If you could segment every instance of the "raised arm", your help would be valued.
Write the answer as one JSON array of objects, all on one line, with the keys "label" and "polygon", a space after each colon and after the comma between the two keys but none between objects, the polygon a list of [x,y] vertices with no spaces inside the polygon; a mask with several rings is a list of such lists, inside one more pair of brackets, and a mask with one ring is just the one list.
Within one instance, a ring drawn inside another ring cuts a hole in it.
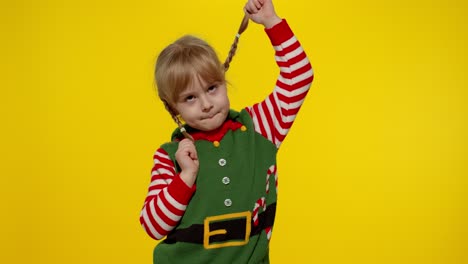
[{"label": "raised arm", "polygon": [[275,59],[280,71],[274,90],[265,100],[246,109],[250,114],[253,120],[255,126],[255,130],[279,147],[287,135],[306,96],[313,80],[314,74],[310,63],[302,47],[285,20],[279,19],[276,15],[271,0],[250,0],[246,6],[246,11],[251,14],[252,21],[265,25],[265,31],[269,37],[275,51]]},{"label": "raised arm", "polygon": [[175,171],[174,164],[164,149],[160,148],[156,152],[153,157],[154,163],[151,174],[151,181],[145,201],[140,216],[140,223],[149,236],[157,240],[161,239],[169,233],[178,223],[185,212],[187,205],[195,190],[195,186],[189,187],[186,184]]}]

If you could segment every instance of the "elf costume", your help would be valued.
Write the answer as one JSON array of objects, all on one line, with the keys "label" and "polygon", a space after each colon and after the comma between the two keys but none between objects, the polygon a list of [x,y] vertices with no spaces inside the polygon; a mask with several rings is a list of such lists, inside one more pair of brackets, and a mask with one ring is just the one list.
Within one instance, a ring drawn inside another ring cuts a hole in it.
[{"label": "elf costume", "polygon": [[141,212],[140,221],[146,232],[154,239],[167,238],[157,245],[154,251],[154,263],[256,263],[269,263],[269,244],[276,210],[277,190],[276,155],[279,147],[289,130],[313,80],[313,71],[306,55],[285,20],[269,29],[265,29],[275,50],[275,59],[281,70],[274,91],[262,102],[238,112],[231,110],[224,124],[218,129],[208,132],[198,131],[186,126],[186,130],[194,139],[200,165],[195,184],[190,189],[179,177],[180,169],[175,158],[179,142],[183,137],[179,130],[174,131],[172,141],[161,146],[155,153],[151,182],[144,206]]}]

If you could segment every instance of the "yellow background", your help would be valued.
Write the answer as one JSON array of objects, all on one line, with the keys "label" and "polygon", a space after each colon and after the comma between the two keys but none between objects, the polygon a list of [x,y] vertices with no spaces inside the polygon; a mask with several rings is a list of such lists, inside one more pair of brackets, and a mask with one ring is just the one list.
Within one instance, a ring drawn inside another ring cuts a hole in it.
[{"label": "yellow background", "polygon": [[[299,116],[279,154],[279,205],[271,249],[271,263],[468,263],[467,152],[467,4],[462,1],[402,1],[335,1],[277,0],[277,13],[287,19],[306,50],[315,69],[316,79]],[[140,228],[138,218],[149,182],[153,151],[168,139],[174,125],[156,97],[152,77],[156,55],[165,46],[184,33],[192,33],[209,41],[224,59],[242,17],[243,0],[175,1],[2,1],[0,6],[1,52],[1,208],[0,263],[151,263],[154,243]],[[231,105],[237,109],[260,100],[272,89],[277,72],[268,40],[259,25],[250,24],[229,72]]]}]

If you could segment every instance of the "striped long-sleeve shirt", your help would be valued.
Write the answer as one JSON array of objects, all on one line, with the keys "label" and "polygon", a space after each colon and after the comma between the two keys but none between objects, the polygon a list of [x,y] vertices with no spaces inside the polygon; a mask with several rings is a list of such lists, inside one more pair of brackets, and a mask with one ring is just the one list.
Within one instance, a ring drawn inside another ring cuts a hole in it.
[{"label": "striped long-sleeve shirt", "polygon": [[[306,54],[285,20],[271,28],[265,30],[275,50],[275,60],[280,69],[280,73],[273,91],[265,100],[246,109],[252,118],[256,132],[268,139],[278,148],[285,138],[292,125],[313,81],[313,71]],[[148,192],[140,217],[140,223],[148,234],[155,239],[160,239],[167,235],[178,223],[185,211],[187,205],[196,189],[195,185],[191,188],[184,183],[176,172],[174,164],[164,150],[160,147],[153,156],[154,164],[151,173],[151,181]]]}]

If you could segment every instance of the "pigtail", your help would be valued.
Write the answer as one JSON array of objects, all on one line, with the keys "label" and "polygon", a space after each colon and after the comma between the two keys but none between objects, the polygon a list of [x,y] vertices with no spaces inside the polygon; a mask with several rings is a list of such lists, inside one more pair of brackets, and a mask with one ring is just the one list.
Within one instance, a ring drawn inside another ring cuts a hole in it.
[{"label": "pigtail", "polygon": [[224,64],[224,70],[226,71],[228,70],[233,57],[235,54],[237,47],[238,42],[241,34],[245,31],[248,25],[249,19],[249,18],[248,14],[245,14],[237,33],[233,43],[231,46],[228,56],[225,61]]},{"label": "pigtail", "polygon": [[188,133],[187,133],[185,128],[177,116],[170,107],[168,103],[164,100],[163,99],[163,103],[165,107],[165,108],[170,114],[172,118],[178,126],[180,131],[184,136],[185,138],[190,139],[193,143],[194,141],[194,140],[192,136]]},{"label": "pigtail", "polygon": [[[228,55],[223,65],[224,67],[224,71],[227,71],[231,62],[233,57],[235,54],[240,36],[247,28],[249,20],[249,15],[245,14],[237,33]],[[180,131],[184,136],[185,138],[189,139],[193,142],[195,141],[194,140],[192,136],[188,133],[177,116],[169,105],[165,99],[162,100],[166,110],[169,112],[172,118],[178,126]]]}]

